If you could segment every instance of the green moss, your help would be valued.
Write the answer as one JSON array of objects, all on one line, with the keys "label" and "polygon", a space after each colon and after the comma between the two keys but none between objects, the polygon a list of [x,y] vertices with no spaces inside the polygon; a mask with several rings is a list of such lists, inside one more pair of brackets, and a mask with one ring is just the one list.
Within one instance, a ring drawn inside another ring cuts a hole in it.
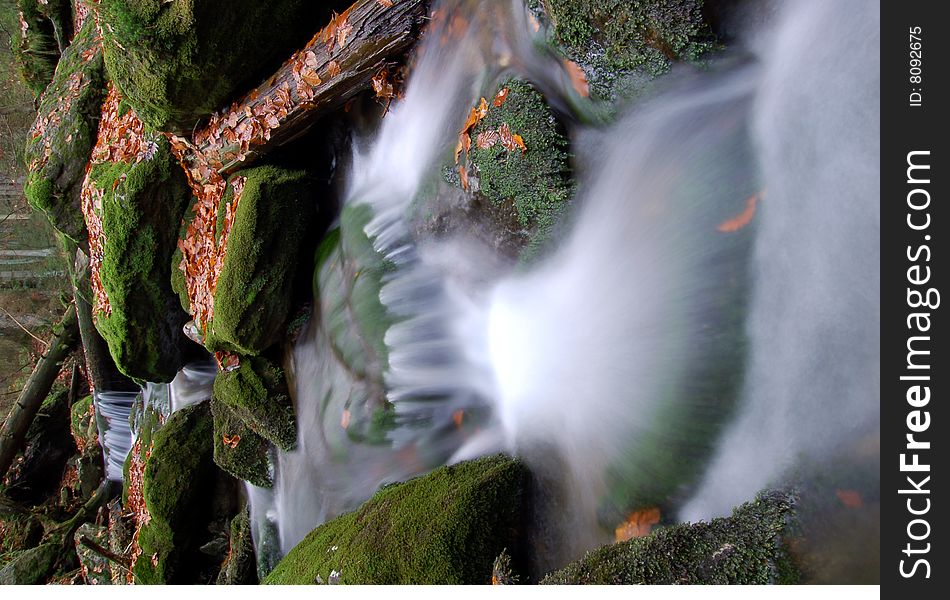
[{"label": "green moss", "polygon": [[573,60],[584,66],[594,93],[610,100],[618,93],[628,95],[631,86],[667,72],[674,61],[695,61],[716,47],[714,37],[702,14],[703,0],[547,0],[544,5],[554,26],[555,39]]},{"label": "green moss", "polygon": [[352,584],[486,584],[490,582],[494,559],[506,548],[511,551],[519,546],[526,518],[528,472],[520,462],[503,456],[494,456],[440,468],[426,476],[384,488],[357,510],[337,518],[315,529],[282,560],[264,582],[271,584],[312,584],[320,580],[329,581],[331,570],[339,573],[340,582]]},{"label": "green moss", "polygon": [[332,8],[338,8],[339,2],[317,3],[306,0],[280,0],[265,3],[246,0],[101,0],[99,8],[103,24],[105,58],[111,77],[145,123],[156,129],[184,134],[190,133],[199,121],[224,105],[237,93],[243,92],[267,77],[280,62],[304,44],[325,22]]},{"label": "green moss", "polygon": [[186,558],[196,552],[195,543],[210,506],[214,478],[212,454],[212,421],[208,404],[204,403],[175,412],[154,437],[151,455],[145,466],[143,478],[143,492],[150,519],[139,531],[138,544],[143,552],[132,567],[137,582],[146,584],[187,582],[185,574],[192,566]]},{"label": "green moss", "polygon": [[291,451],[296,444],[296,433],[293,407],[288,392],[283,370],[269,359],[262,357],[241,357],[240,366],[236,369],[220,373],[214,380],[214,399],[230,408],[252,431],[268,440],[284,451]]},{"label": "green moss", "polygon": [[250,523],[249,510],[246,508],[231,520],[229,537],[230,548],[226,562],[222,567],[217,580],[216,584],[227,585],[256,584],[257,581],[255,552]]},{"label": "green moss", "polygon": [[[490,106],[487,115],[473,130],[471,160],[476,169],[479,193],[496,205],[513,200],[516,209],[520,226],[530,231],[526,259],[536,255],[549,238],[553,228],[568,206],[574,191],[570,165],[569,144],[560,125],[541,94],[523,80],[509,80],[499,87],[509,89],[508,95],[501,107]],[[478,148],[475,141],[480,133],[497,129],[506,123],[513,134],[521,135],[527,148],[526,152],[506,150],[500,143],[488,148]]]},{"label": "green moss", "polygon": [[22,20],[19,32],[11,32],[14,39],[12,46],[23,79],[36,97],[40,96],[52,80],[56,66],[68,35],[64,36],[64,28],[70,25],[68,17],[64,20],[59,9],[63,3],[59,0],[54,0],[44,5],[36,0],[18,0],[17,4]]},{"label": "green moss", "polygon": [[770,492],[736,508],[731,517],[715,519],[708,523],[683,524],[660,529],[647,536],[603,547],[589,553],[582,559],[544,578],[542,584],[760,584],[796,582],[795,569],[786,550],[785,541],[793,526],[795,499],[787,493]]},{"label": "green moss", "polygon": [[105,240],[100,276],[112,310],[112,315],[96,314],[96,327],[107,343],[119,370],[131,378],[156,382],[170,382],[183,364],[183,325],[187,318],[170,286],[171,257],[176,247],[178,224],[190,193],[185,177],[172,155],[167,141],[162,136],[152,136],[151,141],[155,145],[152,157],[134,164],[110,163],[95,165],[89,173],[97,187],[105,192],[102,204],[102,224]]},{"label": "green moss", "polygon": [[218,400],[213,399],[211,404],[214,420],[214,461],[221,468],[237,478],[248,482],[258,487],[269,488],[274,485],[269,460],[270,445],[267,440],[250,429],[245,420],[238,416],[232,408]]},{"label": "green moss", "polygon": [[[26,140],[25,158],[30,170],[23,190],[32,206],[47,215],[54,227],[77,243],[85,243],[85,226],[80,207],[80,193],[86,165],[95,142],[100,108],[104,93],[104,76],[102,54],[98,49],[97,32],[94,21],[90,19],[63,54],[47,92],[42,98],[38,110],[38,123],[34,126],[44,134]],[[82,55],[88,51],[95,52],[87,61]]]},{"label": "green moss", "polygon": [[48,578],[52,576],[63,555],[63,549],[60,543],[47,543],[39,546],[18,552],[0,571],[0,585],[31,585],[47,583]]},{"label": "green moss", "polygon": [[247,177],[228,239],[225,257],[215,292],[213,320],[204,343],[210,351],[225,350],[250,355],[257,355],[284,338],[286,325],[291,312],[293,286],[306,235],[313,227],[316,203],[310,194],[311,184],[305,171],[289,170],[273,166],[261,166],[236,173],[236,177]]},{"label": "green moss", "polygon": [[14,504],[9,504],[0,497],[0,554],[5,554],[22,551],[35,546],[40,542],[43,534],[43,527],[39,520],[29,511]]},{"label": "green moss", "polygon": [[97,435],[95,419],[91,412],[93,400],[91,395],[88,395],[73,404],[70,409],[71,421],[71,431],[74,438],[85,441],[85,443],[92,443]]}]

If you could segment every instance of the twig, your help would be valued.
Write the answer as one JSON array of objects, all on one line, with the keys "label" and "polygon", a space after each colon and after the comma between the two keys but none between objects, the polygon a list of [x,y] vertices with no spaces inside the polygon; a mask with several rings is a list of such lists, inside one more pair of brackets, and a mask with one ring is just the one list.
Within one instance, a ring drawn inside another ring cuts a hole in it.
[{"label": "twig", "polygon": [[113,552],[100,545],[88,537],[84,535],[79,538],[79,543],[86,547],[95,553],[117,564],[129,572],[131,571],[131,558]]},{"label": "twig", "polygon": [[31,332],[24,326],[10,313],[4,308],[0,307],[4,314],[5,314],[22,330],[35,340],[41,343],[45,349],[48,349],[48,343],[35,335]]}]

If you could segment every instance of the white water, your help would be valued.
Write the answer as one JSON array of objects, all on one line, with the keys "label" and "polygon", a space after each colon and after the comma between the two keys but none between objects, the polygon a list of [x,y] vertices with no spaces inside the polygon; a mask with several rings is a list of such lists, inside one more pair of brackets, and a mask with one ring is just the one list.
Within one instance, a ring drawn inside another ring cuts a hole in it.
[{"label": "white water", "polygon": [[[604,130],[587,131],[575,148],[586,166],[575,205],[581,207],[569,235],[546,261],[525,275],[485,272],[462,245],[416,246],[404,217],[419,187],[449,149],[469,107],[507,68],[537,83],[553,103],[566,110],[578,102],[555,63],[533,53],[524,12],[471,12],[468,33],[444,46],[429,38],[412,75],[406,97],[385,119],[371,149],[354,160],[347,202],[370,204],[377,216],[367,229],[379,251],[401,266],[380,295],[390,312],[410,318],[389,330],[388,397],[402,414],[422,412],[438,426],[457,408],[488,402],[496,424],[474,439],[446,438],[458,447],[452,461],[503,448],[523,456],[543,478],[554,478],[568,509],[546,521],[567,528],[565,557],[603,541],[603,523],[649,499],[680,507],[683,518],[720,516],[767,485],[778,485],[799,459],[828,460],[832,445],[875,434],[878,422],[878,160],[878,8],[866,2],[788,2],[749,43],[752,59],[702,75],[674,74],[669,89]],[[397,432],[393,447],[348,446],[345,459],[331,452],[340,422],[313,397],[312,382],[330,372],[320,351],[320,331],[313,324],[293,351],[300,449],[279,456],[273,507],[264,510],[278,526],[284,552],[321,522],[355,506],[387,481],[403,479],[427,468],[400,455],[419,431]],[[765,191],[751,225],[735,233],[717,231],[717,226],[742,211],[749,194]],[[735,397],[707,391],[724,381],[735,381]],[[736,420],[723,437],[715,434],[736,404]],[[729,308],[748,311],[745,325],[733,323]],[[747,360],[742,355],[742,331],[749,337]],[[441,403],[415,400],[440,394]],[[744,282],[751,277],[751,301]]]}]

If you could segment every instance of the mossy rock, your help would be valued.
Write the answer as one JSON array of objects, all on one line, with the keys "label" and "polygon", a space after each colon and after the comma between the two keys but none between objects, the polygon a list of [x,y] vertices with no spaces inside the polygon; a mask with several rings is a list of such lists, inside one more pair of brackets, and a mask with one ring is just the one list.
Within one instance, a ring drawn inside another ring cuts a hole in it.
[{"label": "mossy rock", "polygon": [[[230,181],[238,177],[246,178],[227,240],[227,246],[213,301],[214,315],[205,335],[204,344],[211,351],[227,351],[247,355],[258,355],[285,338],[287,322],[291,315],[294,285],[301,256],[313,227],[317,201],[310,192],[312,184],[306,172],[266,165],[237,172]],[[183,275],[179,268],[182,256],[177,250],[170,261],[172,265],[172,285],[183,305],[190,309]],[[225,206],[233,199],[233,185],[229,184],[221,199],[216,237],[220,237],[224,223]]]},{"label": "mossy rock", "polygon": [[[507,97],[499,108],[489,104],[487,115],[472,130],[471,162],[475,169],[478,192],[496,206],[509,202],[514,204],[520,229],[529,232],[524,258],[528,259],[537,254],[551,235],[553,227],[568,207],[574,192],[574,185],[571,175],[569,143],[563,128],[541,94],[529,84],[520,80],[510,80],[500,85],[499,90],[508,89]],[[511,132],[522,137],[526,150],[508,150],[500,143],[481,149],[476,142],[479,135],[497,130],[506,124]]]},{"label": "mossy rock", "polygon": [[541,584],[750,584],[797,583],[797,569],[788,552],[787,542],[794,533],[795,498],[784,492],[769,492],[735,509],[731,517],[715,519],[708,523],[683,524],[660,529],[647,536],[603,547],[588,553],[584,558],[546,576]]},{"label": "mossy rock", "polygon": [[93,20],[89,19],[63,54],[47,91],[41,99],[33,135],[26,142],[25,159],[30,168],[24,187],[24,192],[32,207],[46,214],[53,226],[75,243],[85,243],[86,231],[80,204],[80,194],[86,166],[96,139],[98,120],[105,87],[102,54],[97,41],[98,34]]},{"label": "mossy rock", "polygon": [[45,584],[54,574],[64,555],[62,545],[58,543],[47,543],[36,547],[17,552],[14,556],[0,571],[0,585],[26,585]]},{"label": "mossy rock", "polygon": [[593,95],[612,101],[615,97],[632,95],[652,79],[667,72],[673,63],[679,61],[696,61],[717,47],[715,37],[704,19],[703,0],[547,0],[542,4],[553,26],[554,40],[570,58],[584,67]]},{"label": "mossy rock", "polygon": [[331,582],[331,572],[338,574],[340,584],[485,584],[490,583],[494,559],[506,548],[518,557],[527,521],[529,471],[520,461],[502,456],[493,456],[440,468],[426,476],[384,488],[358,509],[320,526],[289,552],[264,582],[271,584],[312,584],[319,581]]},{"label": "mossy rock", "polygon": [[53,79],[55,69],[63,48],[65,48],[71,35],[72,24],[69,0],[49,0],[43,3],[38,0],[17,0],[17,6],[21,20],[19,32],[13,34],[16,38],[11,44],[16,57],[21,75],[34,96],[39,97]]},{"label": "mossy rock", "polygon": [[146,463],[143,478],[143,493],[150,520],[139,529],[138,544],[142,552],[132,567],[137,583],[151,584],[166,583],[190,583],[197,566],[195,558],[211,507],[215,476],[211,438],[213,430],[210,408],[206,403],[185,408],[173,414],[162,428],[154,435],[151,455]]},{"label": "mossy rock", "polygon": [[99,4],[106,64],[111,77],[145,123],[158,130],[190,134],[200,120],[226,105],[236,94],[246,91],[263,80],[296,50],[300,48],[326,23],[332,9],[348,3],[340,2],[313,2],[309,0],[276,0],[271,2],[220,0],[102,0]]},{"label": "mossy rock", "polygon": [[93,399],[92,395],[88,395],[83,398],[75,402],[70,408],[71,430],[73,437],[77,440],[78,444],[85,445],[95,442],[98,434],[95,417],[93,410]]},{"label": "mossy rock", "polygon": [[42,404],[27,433],[25,447],[22,454],[22,460],[17,462],[9,471],[5,479],[5,494],[12,500],[33,505],[39,504],[60,490],[62,478],[69,460],[76,453],[76,446],[70,430],[70,409],[67,390],[60,388],[52,391]]},{"label": "mossy rock", "polygon": [[[121,568],[105,557],[92,550],[80,541],[83,537],[88,539],[104,548],[109,548],[109,529],[104,525],[97,525],[93,523],[83,523],[73,535],[75,551],[82,568],[84,582],[89,585],[111,585],[113,580],[113,571],[119,572]],[[124,577],[124,571],[115,574]]]},{"label": "mossy rock", "polygon": [[283,370],[270,359],[262,357],[242,357],[239,365],[236,369],[219,373],[214,382],[214,399],[227,406],[239,417],[243,420],[252,431],[265,438],[284,451],[290,451],[295,447],[297,438],[295,426],[294,412]]},{"label": "mossy rock", "polygon": [[222,567],[216,583],[220,585],[245,585],[258,583],[255,552],[250,523],[249,509],[247,507],[231,520],[229,537],[230,547],[226,561]]},{"label": "mossy rock", "polygon": [[0,497],[0,555],[26,550],[37,545],[41,540],[44,530],[40,521],[29,511],[16,504],[10,503]]},{"label": "mossy rock", "polygon": [[239,416],[231,407],[213,398],[211,403],[214,422],[214,461],[219,467],[237,478],[263,488],[273,487],[273,477],[270,466],[269,457],[271,445],[265,438],[251,430],[246,421]]},{"label": "mossy rock", "polygon": [[102,204],[102,227],[105,239],[100,276],[111,307],[111,314],[95,313],[96,328],[105,340],[118,369],[125,375],[139,381],[170,382],[184,364],[187,343],[182,327],[188,319],[169,283],[171,258],[176,249],[178,226],[191,192],[181,168],[172,155],[167,141],[160,135],[148,133],[153,149],[150,157],[135,163],[120,162],[97,164],[91,168],[90,177],[98,189],[104,192]]}]

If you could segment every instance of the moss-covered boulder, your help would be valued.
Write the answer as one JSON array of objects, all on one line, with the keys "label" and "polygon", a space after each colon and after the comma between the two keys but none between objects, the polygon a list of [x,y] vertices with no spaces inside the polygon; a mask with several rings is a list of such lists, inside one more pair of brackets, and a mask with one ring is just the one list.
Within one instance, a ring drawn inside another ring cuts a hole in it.
[{"label": "moss-covered boulder", "polygon": [[152,439],[151,453],[145,465],[143,477],[143,496],[150,518],[139,530],[137,541],[141,553],[132,567],[136,582],[149,584],[164,583],[192,583],[191,577],[200,567],[201,560],[199,550],[211,507],[215,476],[211,435],[213,431],[210,407],[206,403],[185,408],[173,414]]},{"label": "moss-covered boulder", "polygon": [[784,492],[769,492],[735,509],[731,517],[715,519],[708,523],[683,524],[660,529],[647,536],[603,547],[589,553],[582,559],[546,576],[541,583],[546,584],[750,584],[795,583],[798,579],[798,571],[788,551],[787,543],[795,530],[795,498]]},{"label": "moss-covered boulder", "polygon": [[31,585],[47,583],[48,579],[55,573],[57,567],[63,560],[64,551],[60,543],[47,543],[39,546],[18,552],[12,558],[0,571],[0,585]]},{"label": "moss-covered boulder", "polygon": [[263,488],[273,487],[273,477],[269,460],[271,445],[268,440],[251,430],[246,421],[242,418],[229,406],[214,398],[211,403],[214,423],[214,461],[219,467],[237,478]]},{"label": "moss-covered boulder", "polygon": [[313,2],[309,0],[278,0],[270,2],[221,0],[101,0],[99,7],[103,27],[105,58],[110,75],[146,123],[156,129],[184,134],[191,132],[199,120],[225,105],[236,94],[247,90],[266,78],[283,60],[300,47],[324,25],[331,10],[349,2]]},{"label": "moss-covered boulder", "polygon": [[715,38],[704,19],[703,0],[547,0],[542,4],[553,27],[554,40],[568,56],[583,67],[594,95],[608,99],[637,92],[636,88],[669,70],[675,61],[695,61],[716,47]]},{"label": "moss-covered boulder", "polygon": [[[552,228],[567,208],[574,191],[571,175],[569,144],[563,128],[541,94],[529,84],[520,80],[510,80],[501,85],[495,101],[489,104],[486,116],[473,127],[471,134],[470,158],[478,192],[496,206],[510,204],[514,206],[520,231],[527,232],[525,258],[535,255],[550,235]],[[506,136],[520,136],[524,147],[505,143]]]},{"label": "moss-covered boulder", "polygon": [[60,490],[62,480],[68,461],[76,453],[76,446],[70,431],[70,407],[68,403],[68,393],[64,388],[53,391],[44,401],[39,410],[28,431],[22,457],[9,471],[5,479],[5,494],[12,500],[29,504],[39,504]]},{"label": "moss-covered boulder", "polygon": [[93,165],[88,177],[101,196],[102,256],[99,274],[102,286],[108,298],[108,310],[96,309],[95,318],[97,329],[106,342],[118,369],[127,376],[140,381],[170,382],[184,364],[187,341],[182,329],[187,317],[169,283],[171,258],[176,248],[178,226],[191,192],[184,175],[163,136],[146,131],[145,137],[148,150],[141,160],[106,162]]},{"label": "moss-covered boulder", "polygon": [[214,399],[227,406],[248,425],[251,430],[268,440],[281,449],[287,451],[292,450],[296,443],[296,433],[293,406],[290,399],[283,370],[270,359],[263,357],[243,357],[236,369],[223,371],[214,380]]},{"label": "moss-covered boulder", "polygon": [[75,551],[80,563],[84,582],[88,585],[112,585],[114,571],[119,571],[121,567],[113,563],[107,558],[91,549],[83,540],[88,540],[104,548],[109,549],[109,528],[104,525],[97,525],[93,523],[83,523],[73,535]]},{"label": "moss-covered boulder", "polygon": [[220,585],[235,585],[254,584],[258,583],[255,552],[251,529],[249,511],[246,507],[245,509],[232,519],[230,526],[229,545],[229,550],[227,558],[221,569],[216,583]]},{"label": "moss-covered boulder", "polygon": [[19,11],[20,30],[11,44],[18,63],[21,75],[34,95],[39,97],[53,78],[54,72],[61,53],[68,43],[71,36],[72,23],[70,4],[69,0],[17,0],[17,7]]},{"label": "moss-covered boulder", "polygon": [[19,505],[12,503],[0,497],[0,555],[21,551],[36,546],[41,540],[43,533],[43,527],[39,520],[29,511]]},{"label": "moss-covered boulder", "polygon": [[[235,173],[219,202],[218,217],[214,233],[215,239],[220,239],[227,223],[225,215],[234,198],[236,181],[241,189],[233,219],[226,240],[226,250],[214,290],[212,322],[203,330],[205,346],[212,351],[226,351],[249,355],[258,355],[285,338],[287,322],[291,314],[294,283],[301,260],[301,253],[312,239],[316,201],[311,192],[313,185],[305,171],[266,165]],[[178,250],[172,259],[172,284],[186,309],[192,310],[186,289],[185,277],[181,269],[181,254]],[[187,222],[182,235],[189,236]],[[194,216],[189,210],[186,220]]]},{"label": "moss-covered boulder", "polygon": [[41,99],[37,117],[26,145],[25,157],[29,170],[23,191],[33,208],[46,214],[55,228],[76,243],[85,243],[86,231],[80,204],[81,189],[86,166],[96,138],[98,120],[105,87],[102,55],[97,38],[98,34],[93,20],[89,19],[63,54],[48,89]]},{"label": "moss-covered boulder", "polygon": [[426,476],[384,488],[357,510],[337,518],[315,529],[282,560],[264,582],[272,584],[311,584],[319,582],[334,582],[354,584],[485,584],[490,583],[494,559],[506,548],[515,556],[520,556],[522,535],[528,522],[526,513],[529,472],[519,461],[502,456],[493,456],[441,468]]}]

